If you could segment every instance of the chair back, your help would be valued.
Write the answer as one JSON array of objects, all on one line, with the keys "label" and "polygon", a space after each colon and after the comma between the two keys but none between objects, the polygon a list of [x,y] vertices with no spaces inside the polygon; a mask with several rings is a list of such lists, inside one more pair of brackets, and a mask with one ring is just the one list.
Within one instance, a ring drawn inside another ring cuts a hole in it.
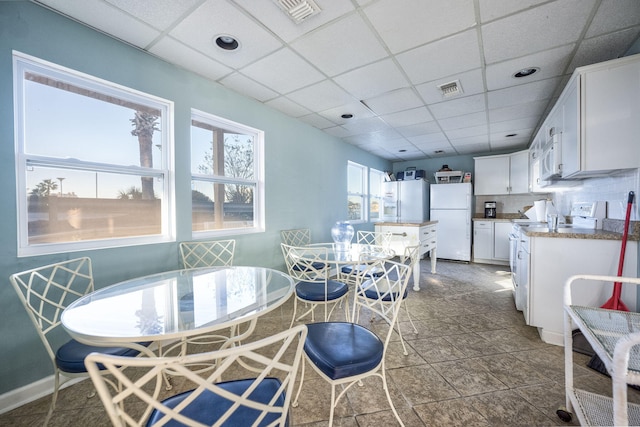
[{"label": "chair back", "polygon": [[310,228],[302,228],[300,229],[295,229],[281,230],[281,242],[288,245],[295,246],[303,246],[311,244]]},{"label": "chair back", "polygon": [[[385,342],[385,347],[390,338],[399,313],[411,271],[410,265],[394,261],[387,261],[381,260],[373,263],[369,263],[363,275],[359,275],[358,282],[354,289],[354,298],[352,319],[357,323],[362,308],[368,309],[372,314],[379,316],[389,324],[389,330]],[[378,274],[367,274],[373,270]]]},{"label": "chair back", "polygon": [[328,247],[305,246],[299,247],[281,243],[281,246],[288,273],[295,281],[326,283],[329,276],[330,265],[328,262]]},{"label": "chair back", "polygon": [[359,230],[357,233],[357,243],[364,244],[381,246],[385,248],[389,248],[391,239],[391,232],[383,232],[361,231]]},{"label": "chair back", "polygon": [[412,269],[418,261],[419,263],[420,255],[420,245],[414,245],[412,246],[405,246],[404,252],[400,257],[400,262],[409,265]]},{"label": "chair back", "polygon": [[94,284],[91,260],[87,256],[48,265],[10,275],[10,281],[18,296],[25,308],[52,360],[56,360],[54,350],[56,346],[52,341],[53,331],[60,325],[62,312],[70,303],[94,290]]},{"label": "chair back", "polygon": [[[85,364],[113,426],[136,425],[162,425],[173,422],[191,426],[233,425],[244,426],[271,425],[286,425],[290,403],[307,333],[306,325],[299,326],[260,340],[221,350],[170,358],[132,358],[93,353],[86,358]],[[168,372],[174,377],[184,379],[184,389],[190,390],[165,399],[160,398],[164,391],[163,375]],[[191,366],[207,363],[214,367],[204,375],[192,371]],[[112,375],[106,377],[100,374],[101,365]]]},{"label": "chair back", "polygon": [[193,268],[219,266],[231,266],[233,263],[235,248],[235,240],[202,241],[197,241],[181,242],[179,246],[183,268]]}]

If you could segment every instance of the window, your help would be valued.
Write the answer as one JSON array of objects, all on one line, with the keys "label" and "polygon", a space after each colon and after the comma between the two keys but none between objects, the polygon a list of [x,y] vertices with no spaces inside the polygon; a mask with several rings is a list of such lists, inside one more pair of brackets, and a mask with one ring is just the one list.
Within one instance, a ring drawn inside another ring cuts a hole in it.
[{"label": "window", "polygon": [[366,181],[366,167],[362,165],[352,162],[348,162],[348,220],[357,222],[359,221],[367,221],[366,205],[367,207],[366,198],[367,195],[366,190],[367,179]]},{"label": "window", "polygon": [[21,54],[14,53],[16,132],[16,156],[19,256],[165,241],[174,239],[171,170],[172,137],[171,126],[173,104],[170,102]]},{"label": "window", "polygon": [[369,217],[370,221],[382,221],[383,191],[384,173],[375,169],[370,169],[369,176],[369,180],[370,184],[369,189]]},{"label": "window", "polygon": [[264,141],[264,132],[202,112],[193,110],[191,128],[192,215],[192,231],[195,236],[201,237],[264,231],[264,220],[263,175],[262,152]]}]

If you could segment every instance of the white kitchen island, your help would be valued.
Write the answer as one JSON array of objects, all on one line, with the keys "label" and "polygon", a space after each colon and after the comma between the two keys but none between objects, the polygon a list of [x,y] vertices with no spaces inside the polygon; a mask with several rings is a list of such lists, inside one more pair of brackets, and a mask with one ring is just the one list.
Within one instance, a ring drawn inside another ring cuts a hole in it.
[{"label": "white kitchen island", "polygon": [[[406,221],[402,222],[390,222],[388,221],[375,224],[375,232],[391,232],[391,249],[398,255],[402,255],[406,246],[420,245],[420,258],[423,258],[426,253],[430,251],[431,267],[431,274],[436,273],[437,221],[415,222]],[[413,274],[414,285],[413,290],[419,291],[420,266],[417,262]]]}]

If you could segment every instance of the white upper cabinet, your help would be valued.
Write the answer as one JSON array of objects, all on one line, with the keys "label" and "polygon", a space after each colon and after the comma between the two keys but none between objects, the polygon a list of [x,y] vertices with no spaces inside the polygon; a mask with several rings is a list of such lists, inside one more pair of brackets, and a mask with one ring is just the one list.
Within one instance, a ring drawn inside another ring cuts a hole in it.
[{"label": "white upper cabinet", "polygon": [[[640,55],[635,55],[576,69],[556,104],[540,130],[546,132],[547,142],[543,151],[540,167],[541,179],[578,178],[602,175],[623,169],[631,169],[640,167],[640,144],[637,139],[640,134]],[[550,154],[549,140],[556,140],[555,153]],[[550,135],[558,135],[555,139]]]},{"label": "white upper cabinet", "polygon": [[495,195],[528,193],[529,181],[528,150],[510,154],[479,157],[474,157],[475,164],[474,195]]}]

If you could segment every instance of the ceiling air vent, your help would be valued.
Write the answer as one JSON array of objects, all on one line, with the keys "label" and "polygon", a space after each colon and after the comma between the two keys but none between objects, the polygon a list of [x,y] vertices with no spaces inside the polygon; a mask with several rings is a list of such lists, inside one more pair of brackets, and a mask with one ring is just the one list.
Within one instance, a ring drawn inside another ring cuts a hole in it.
[{"label": "ceiling air vent", "polygon": [[274,0],[288,15],[295,23],[300,23],[307,18],[320,12],[321,10],[313,0]]},{"label": "ceiling air vent", "polygon": [[463,92],[462,88],[458,79],[456,81],[445,83],[441,85],[437,86],[441,93],[443,98],[449,98],[457,96],[462,94]]}]

